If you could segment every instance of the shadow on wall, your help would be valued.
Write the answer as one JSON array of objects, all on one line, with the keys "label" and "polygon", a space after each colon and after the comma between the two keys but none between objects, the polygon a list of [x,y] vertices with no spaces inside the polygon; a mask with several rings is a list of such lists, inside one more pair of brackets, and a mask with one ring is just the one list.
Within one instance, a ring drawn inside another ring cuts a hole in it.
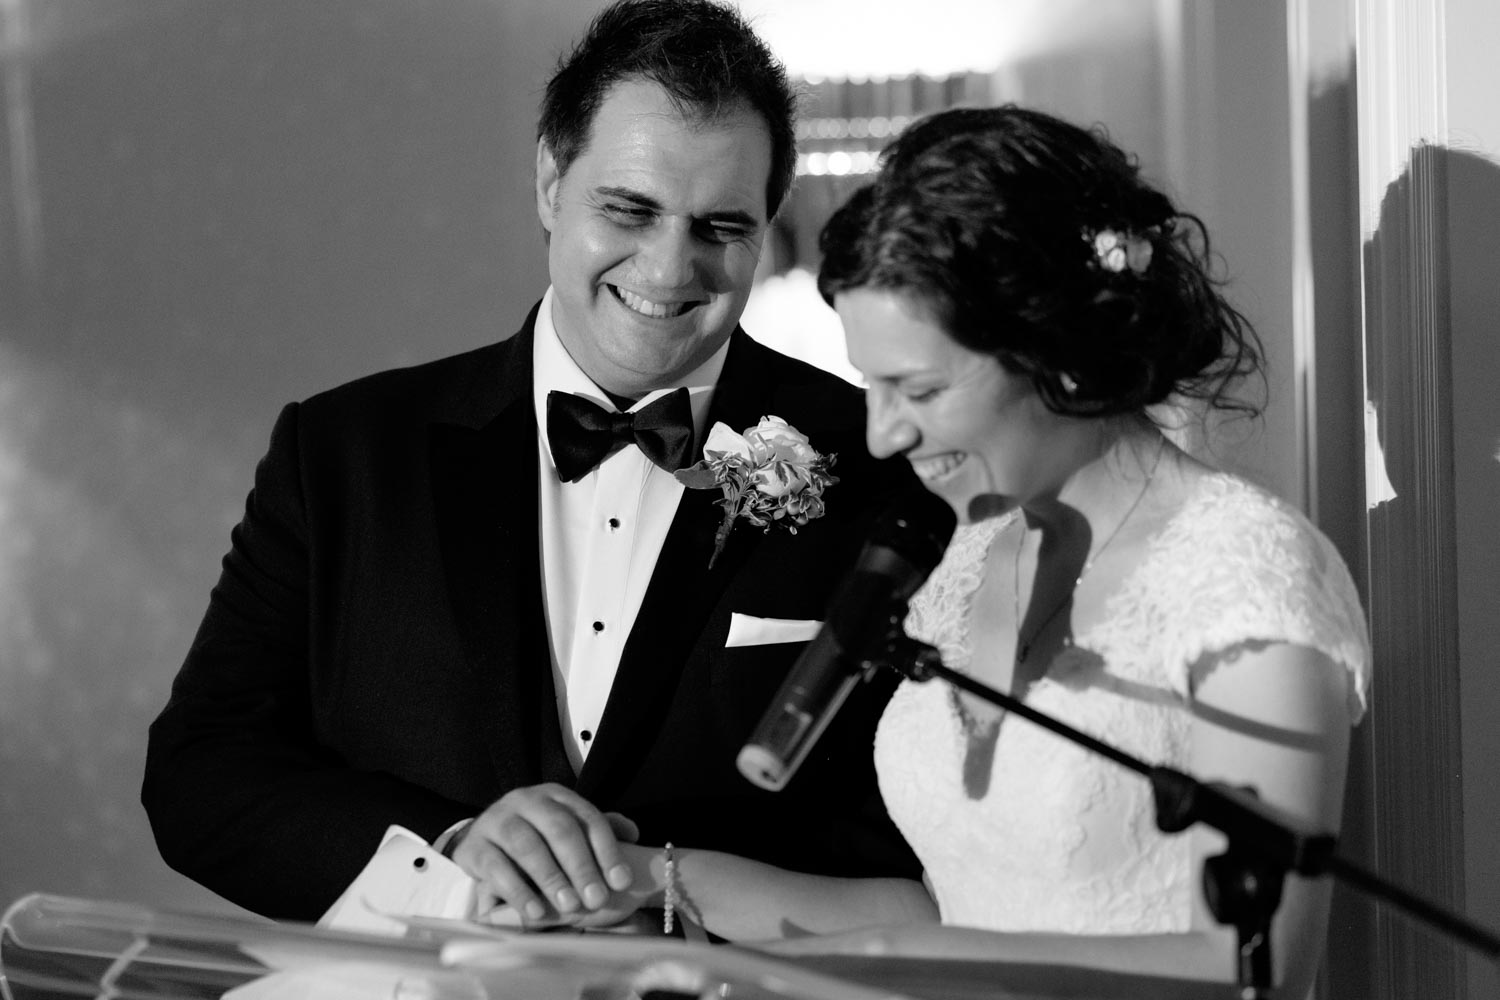
[{"label": "shadow on wall", "polygon": [[[1379,436],[1395,498],[1370,510],[1370,613],[1377,671],[1373,709],[1377,866],[1388,877],[1492,929],[1500,928],[1500,794],[1492,775],[1493,760],[1500,759],[1500,675],[1492,668],[1500,639],[1500,532],[1500,340],[1494,333],[1500,310],[1500,166],[1480,154],[1426,145],[1414,150],[1406,172],[1384,193],[1378,230],[1365,246],[1368,392],[1379,418]],[[1383,962],[1398,979],[1395,995],[1458,995],[1465,953],[1426,928],[1416,928],[1392,912],[1382,919]],[[1500,995],[1500,974],[1478,958],[1468,963],[1470,996]]]},{"label": "shadow on wall", "polygon": [[[1500,791],[1494,779],[1494,762],[1500,759],[1500,671],[1495,668],[1500,649],[1500,162],[1473,153],[1448,149],[1449,274],[1452,309],[1453,446],[1456,517],[1456,564],[1463,763],[1466,913],[1500,934]],[[1469,961],[1469,996],[1500,996],[1500,967],[1480,960]]]}]

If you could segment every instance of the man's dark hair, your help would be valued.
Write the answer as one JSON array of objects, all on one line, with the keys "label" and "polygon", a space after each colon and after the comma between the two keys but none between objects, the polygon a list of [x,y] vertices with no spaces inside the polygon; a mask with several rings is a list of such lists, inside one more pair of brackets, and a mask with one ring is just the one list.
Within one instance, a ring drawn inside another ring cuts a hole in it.
[{"label": "man's dark hair", "polygon": [[596,16],[578,44],[562,59],[545,89],[537,136],[546,143],[562,176],[588,145],[594,118],[614,84],[643,79],[660,85],[687,120],[710,121],[749,106],[764,119],[772,143],[772,165],[767,191],[767,217],[773,216],[790,189],[795,173],[795,100],[784,69],[735,9],[712,0],[618,0]]}]

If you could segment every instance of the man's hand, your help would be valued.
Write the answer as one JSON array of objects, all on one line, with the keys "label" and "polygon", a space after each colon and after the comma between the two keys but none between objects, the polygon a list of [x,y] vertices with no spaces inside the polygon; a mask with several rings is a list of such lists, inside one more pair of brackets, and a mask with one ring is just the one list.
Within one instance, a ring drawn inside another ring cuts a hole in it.
[{"label": "man's hand", "polygon": [[545,784],[512,790],[484,811],[462,834],[452,853],[453,860],[494,896],[504,900],[531,923],[602,909],[614,893],[630,888],[634,875],[621,850],[621,842],[633,842],[638,834],[633,822],[616,813],[605,814],[568,788],[555,784]]}]

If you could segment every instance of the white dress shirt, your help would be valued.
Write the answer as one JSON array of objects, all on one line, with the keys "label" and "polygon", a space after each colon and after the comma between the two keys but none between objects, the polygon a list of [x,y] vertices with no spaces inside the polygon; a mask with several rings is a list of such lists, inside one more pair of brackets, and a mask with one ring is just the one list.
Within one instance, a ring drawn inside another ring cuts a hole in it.
[{"label": "white dress shirt", "polygon": [[[549,288],[536,315],[534,346],[534,402],[537,420],[544,606],[564,746],[576,774],[587,757],[612,687],[623,647],[633,625],[684,488],[671,474],[656,466],[634,445],[621,448],[578,482],[562,483],[553,462],[547,436],[546,397],[553,389],[585,396],[613,413],[617,408],[577,365],[558,338],[551,317],[553,290]],[[688,387],[697,442],[704,441],[708,408],[727,353],[727,342],[696,370],[647,394],[630,409],[634,411],[681,386]]]}]

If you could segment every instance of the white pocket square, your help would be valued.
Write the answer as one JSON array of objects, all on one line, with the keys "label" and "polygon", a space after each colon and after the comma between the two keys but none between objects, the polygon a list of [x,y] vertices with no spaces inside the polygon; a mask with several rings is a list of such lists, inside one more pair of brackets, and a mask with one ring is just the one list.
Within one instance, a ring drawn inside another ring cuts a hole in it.
[{"label": "white pocket square", "polygon": [[732,612],[726,648],[770,644],[808,641],[814,638],[823,625],[822,621],[755,617]]}]

